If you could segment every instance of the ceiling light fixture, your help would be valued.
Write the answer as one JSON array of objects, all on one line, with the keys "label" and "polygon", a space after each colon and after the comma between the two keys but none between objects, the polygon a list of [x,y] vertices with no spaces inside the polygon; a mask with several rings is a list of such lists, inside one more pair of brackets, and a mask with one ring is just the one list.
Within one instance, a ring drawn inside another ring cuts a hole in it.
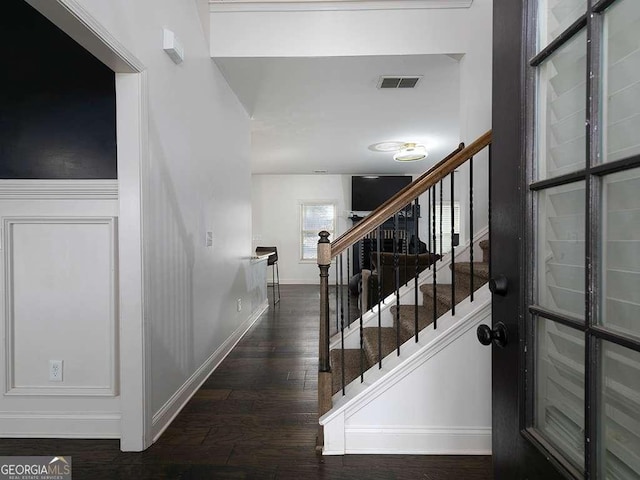
[{"label": "ceiling light fixture", "polygon": [[393,157],[394,160],[400,162],[409,162],[422,160],[428,156],[428,153],[423,145],[419,145],[415,143],[405,143],[400,149]]},{"label": "ceiling light fixture", "polygon": [[369,150],[379,152],[396,152],[402,148],[405,142],[397,141],[384,141],[386,142],[381,142],[368,146]]}]

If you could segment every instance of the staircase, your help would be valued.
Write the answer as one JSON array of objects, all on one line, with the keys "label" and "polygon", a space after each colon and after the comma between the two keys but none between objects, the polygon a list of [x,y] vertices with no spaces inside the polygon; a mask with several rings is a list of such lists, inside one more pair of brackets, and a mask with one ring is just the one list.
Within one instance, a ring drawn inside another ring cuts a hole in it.
[{"label": "staircase", "polygon": [[[448,156],[333,242],[328,241],[329,232],[321,232],[318,244],[318,264],[320,271],[320,345],[318,384],[320,423],[318,445],[324,454],[385,453],[488,454],[491,448],[490,388],[485,379],[490,377],[490,353],[476,341],[475,327],[490,317],[490,295],[486,286],[489,276],[489,252],[488,231],[478,232],[474,229],[474,156],[482,157],[477,161],[491,160],[482,152],[491,144],[491,131],[467,146],[461,145]],[[363,306],[355,322],[349,317],[351,305],[365,302],[344,301],[343,252],[346,256],[347,284],[351,279],[349,271],[351,246],[365,239],[373,246],[371,264],[377,266],[375,272],[377,295],[371,291],[378,304]],[[455,231],[461,195],[465,195],[465,231],[470,239],[468,245],[458,246],[459,232]],[[335,324],[330,318],[333,307],[329,305],[329,269],[336,258],[336,283]],[[415,238],[413,251],[404,250],[400,239]],[[392,239],[393,250],[387,252],[381,238]],[[451,239],[450,252],[443,251],[443,238]],[[449,208],[448,221],[443,226],[443,208]],[[337,333],[330,338],[330,325],[337,326]],[[454,175],[461,167],[468,176]]]},{"label": "staircase", "polygon": [[[363,352],[358,348],[333,348],[330,352],[332,371],[332,393],[336,394],[343,388],[342,367],[344,357],[344,387],[359,378],[362,372],[367,370],[379,362],[380,358],[384,358],[397,350],[398,343],[401,345],[415,337],[416,309],[418,321],[418,332],[422,331],[440,317],[451,310],[453,303],[451,283],[433,285],[427,282],[420,285],[419,289],[422,295],[422,304],[417,306],[413,305],[390,305],[389,309],[393,320],[393,327],[366,327],[362,328]],[[473,290],[475,291],[487,283],[489,276],[489,242],[483,239],[478,243],[483,253],[481,262],[466,262],[458,262],[454,264],[456,281],[455,304],[459,304],[471,294],[471,275],[473,270]],[[434,304],[436,312],[434,317]]]}]

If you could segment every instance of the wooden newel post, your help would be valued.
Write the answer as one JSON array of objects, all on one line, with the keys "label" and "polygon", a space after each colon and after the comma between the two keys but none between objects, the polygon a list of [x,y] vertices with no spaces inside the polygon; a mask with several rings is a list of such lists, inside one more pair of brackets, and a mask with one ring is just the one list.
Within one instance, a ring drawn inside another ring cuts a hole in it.
[{"label": "wooden newel post", "polygon": [[331,261],[331,245],[328,238],[329,234],[326,230],[319,233],[320,238],[317,249],[317,260],[320,271],[320,323],[319,354],[319,372],[330,372],[329,353],[329,269]]},{"label": "wooden newel post", "polygon": [[[319,415],[321,416],[332,408],[332,393],[331,389],[332,385],[329,352],[329,269],[331,262],[331,244],[328,238],[330,234],[326,230],[319,233],[320,238],[317,249],[317,261],[320,271],[320,317],[319,340],[319,364],[318,387]],[[318,447],[321,448],[324,443],[322,426],[319,426]]]}]

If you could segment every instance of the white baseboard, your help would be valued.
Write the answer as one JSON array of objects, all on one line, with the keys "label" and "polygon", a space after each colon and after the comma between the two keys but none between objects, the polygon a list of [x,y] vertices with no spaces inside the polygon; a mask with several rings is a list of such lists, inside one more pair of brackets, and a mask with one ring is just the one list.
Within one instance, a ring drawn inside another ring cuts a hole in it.
[{"label": "white baseboard", "polygon": [[266,299],[225,341],[185,382],[159,410],[153,415],[152,426],[152,437],[154,442],[158,439],[191,398],[211,374],[226,357],[249,329],[268,307],[268,302]]},{"label": "white baseboard", "polygon": [[345,427],[345,454],[409,454],[432,455],[491,455],[492,447],[491,427],[446,427],[436,428],[403,426],[399,427],[388,426],[380,427],[364,426],[366,427]]},{"label": "white baseboard", "polygon": [[62,438],[99,439],[110,438],[119,439],[121,435],[121,413],[97,413],[91,412],[87,413],[69,412],[24,412],[8,413],[0,413],[0,437],[7,438]]},{"label": "white baseboard", "polygon": [[311,279],[305,278],[307,279],[281,279],[280,282],[281,285],[318,285],[319,287],[319,278],[317,279]]}]

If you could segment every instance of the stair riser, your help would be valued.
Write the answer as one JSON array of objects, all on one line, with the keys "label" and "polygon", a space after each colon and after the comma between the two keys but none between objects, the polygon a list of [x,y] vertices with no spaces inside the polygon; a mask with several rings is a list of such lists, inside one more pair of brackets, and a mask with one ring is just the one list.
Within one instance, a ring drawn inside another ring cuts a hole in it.
[{"label": "stair riser", "polygon": [[490,250],[488,241],[484,240],[482,241],[481,241],[479,245],[482,250],[482,261],[486,263],[490,262],[489,256],[489,252]]},{"label": "stair riser", "polygon": [[[451,308],[450,302],[445,302],[441,299],[436,296],[436,307],[438,312],[442,311],[446,312],[450,310]],[[423,305],[429,305],[432,309],[434,302],[432,292],[423,292]]]},{"label": "stair riser", "polygon": [[[357,378],[358,378],[360,370],[359,352],[351,349],[345,349],[345,385],[347,385]],[[342,361],[340,349],[331,350],[332,386],[332,393],[334,394],[338,392],[342,389]],[[367,363],[367,359],[365,355],[364,360],[364,370],[366,371],[371,365],[371,363]]]},{"label": "stair riser", "polygon": [[[415,336],[415,314],[407,314],[406,312],[400,315],[400,329],[401,339],[403,342]],[[430,307],[425,315],[422,311],[418,318],[418,333],[433,323],[433,317],[432,310]],[[449,310],[442,306],[437,313],[437,317],[441,316]],[[394,313],[394,329],[397,324],[397,319]]]},{"label": "stair riser", "polygon": [[[378,333],[377,328],[366,329],[366,331],[363,342],[366,358],[370,365],[375,365],[378,361]],[[382,355],[383,359],[395,350],[397,346],[395,330],[394,330],[389,327],[381,329],[383,335],[381,339]],[[403,343],[401,338],[401,344]]]},{"label": "stair riser", "polygon": [[[456,271],[455,279],[456,285],[456,289],[461,288],[465,289],[465,291],[470,292],[471,290],[471,275],[464,272]],[[473,285],[474,291],[478,290],[481,286],[487,283],[487,279],[477,275],[474,275]]]}]

